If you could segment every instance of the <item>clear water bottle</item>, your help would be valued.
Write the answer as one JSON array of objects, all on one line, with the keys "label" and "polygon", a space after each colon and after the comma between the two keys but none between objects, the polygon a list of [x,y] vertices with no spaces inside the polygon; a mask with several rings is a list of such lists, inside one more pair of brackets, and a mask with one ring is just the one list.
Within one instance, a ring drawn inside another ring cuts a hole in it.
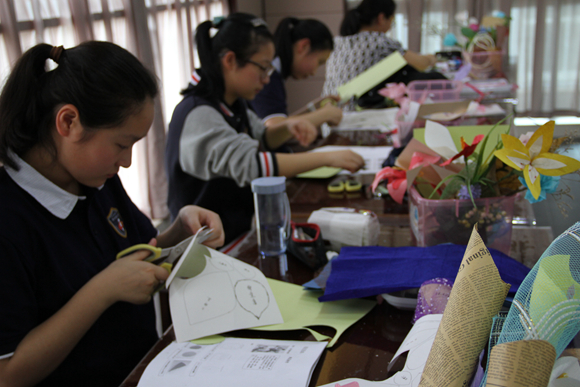
[{"label": "clear water bottle", "polygon": [[291,215],[289,203],[285,190],[285,177],[261,177],[253,180],[251,185],[254,199],[254,204],[257,228],[258,247],[261,255],[267,257],[277,256],[286,253],[287,244],[290,234],[290,221]]}]

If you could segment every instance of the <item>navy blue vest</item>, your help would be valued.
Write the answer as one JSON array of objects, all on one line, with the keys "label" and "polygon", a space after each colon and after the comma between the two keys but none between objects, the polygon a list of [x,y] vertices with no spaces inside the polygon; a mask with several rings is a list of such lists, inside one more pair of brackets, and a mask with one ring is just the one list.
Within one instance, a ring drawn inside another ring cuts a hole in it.
[{"label": "navy blue vest", "polygon": [[234,115],[230,116],[221,109],[218,103],[209,101],[190,92],[184,98],[175,109],[169,126],[165,156],[165,163],[168,179],[168,205],[172,220],[176,218],[179,211],[184,205],[193,204],[211,210],[219,214],[224,228],[226,244],[251,228],[251,221],[254,213],[252,192],[250,186],[240,187],[231,178],[218,178],[207,180],[202,180],[192,176],[183,171],[179,162],[179,143],[185,120],[190,111],[199,106],[205,105],[210,106],[222,115],[228,124],[239,133],[245,133],[249,127],[246,110],[247,106],[244,101],[238,100],[231,108]]}]

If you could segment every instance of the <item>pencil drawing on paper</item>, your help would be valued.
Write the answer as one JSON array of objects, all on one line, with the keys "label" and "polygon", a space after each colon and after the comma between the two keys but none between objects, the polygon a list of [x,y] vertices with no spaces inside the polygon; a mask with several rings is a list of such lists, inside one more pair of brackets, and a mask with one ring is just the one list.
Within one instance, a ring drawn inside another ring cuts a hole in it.
[{"label": "pencil drawing on paper", "polygon": [[235,261],[229,261],[207,249],[209,254],[204,256],[207,262],[206,269],[192,281],[188,282],[184,294],[194,294],[196,297],[184,297],[183,301],[190,325],[194,325],[229,314],[238,306],[243,310],[252,315],[259,320],[263,313],[270,305],[270,297],[265,286],[252,278],[255,274],[242,265],[238,265]]}]

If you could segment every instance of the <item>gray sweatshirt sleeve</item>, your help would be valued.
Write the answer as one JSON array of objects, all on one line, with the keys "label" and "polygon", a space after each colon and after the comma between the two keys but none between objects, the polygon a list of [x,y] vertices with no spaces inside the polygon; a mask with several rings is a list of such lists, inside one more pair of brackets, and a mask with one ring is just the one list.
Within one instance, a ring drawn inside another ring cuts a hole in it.
[{"label": "gray sweatshirt sleeve", "polygon": [[262,120],[258,117],[256,113],[250,110],[247,111],[249,123],[252,133],[252,137],[255,139],[259,139],[265,149],[267,146],[263,140],[264,133],[266,128]]},{"label": "gray sweatshirt sleeve", "polygon": [[275,176],[277,172],[277,167],[274,155],[270,152],[259,152],[260,140],[264,133],[264,126],[254,113],[248,112],[252,136],[244,133],[237,133],[214,108],[205,105],[194,108],[186,118],[180,140],[179,153],[179,160],[182,169],[193,176],[203,180],[224,177],[233,179],[240,187],[249,185],[253,179],[263,176]]}]

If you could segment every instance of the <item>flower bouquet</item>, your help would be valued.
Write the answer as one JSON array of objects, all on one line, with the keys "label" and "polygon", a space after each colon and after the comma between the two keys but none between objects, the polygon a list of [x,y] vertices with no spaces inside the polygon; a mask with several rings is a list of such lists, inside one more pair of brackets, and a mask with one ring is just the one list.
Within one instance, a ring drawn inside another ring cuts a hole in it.
[{"label": "flower bouquet", "polygon": [[386,183],[386,189],[395,201],[402,202],[406,191],[409,195],[410,220],[414,238],[418,246],[428,246],[446,242],[466,244],[474,224],[478,224],[480,233],[487,246],[509,253],[511,241],[511,223],[516,192],[525,192],[529,201],[538,201],[548,193],[556,192],[560,176],[580,170],[580,161],[555,153],[554,149],[562,143],[561,139],[553,141],[554,121],[549,122],[521,140],[507,134],[510,128],[506,125],[463,127],[447,127],[427,120],[426,129],[415,129],[415,136],[399,156],[394,167],[386,167],[377,174],[372,185],[374,191]]},{"label": "flower bouquet", "polygon": [[484,17],[480,22],[475,18],[471,17],[465,12],[457,14],[455,18],[460,26],[460,34],[458,38],[452,33],[447,34],[444,38],[443,44],[446,46],[456,46],[460,48],[463,54],[464,61],[471,65],[471,74],[473,78],[480,79],[485,79],[496,76],[502,76],[502,56],[509,31],[509,26],[510,18],[500,11],[494,11],[491,15]]}]

